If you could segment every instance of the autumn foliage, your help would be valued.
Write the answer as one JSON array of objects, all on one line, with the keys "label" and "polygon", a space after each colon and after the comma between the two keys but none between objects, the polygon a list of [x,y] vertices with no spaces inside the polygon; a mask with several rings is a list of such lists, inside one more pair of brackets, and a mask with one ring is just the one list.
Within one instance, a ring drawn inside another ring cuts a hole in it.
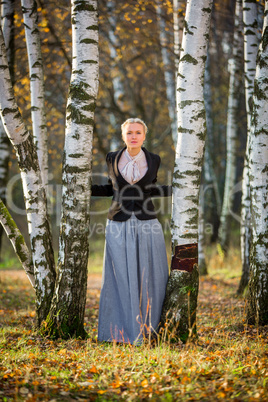
[{"label": "autumn foliage", "polygon": [[85,327],[90,337],[85,341],[71,339],[67,341],[56,341],[40,338],[34,330],[34,295],[23,271],[0,271],[0,351],[0,400],[49,401],[53,399],[64,401],[77,400],[140,400],[173,401],[197,400],[204,401],[226,400],[243,401],[264,401],[267,390],[268,369],[267,362],[267,327],[255,328],[246,325],[243,320],[245,306],[244,301],[235,297],[239,276],[240,259],[233,250],[223,268],[220,256],[210,255],[209,268],[210,276],[201,279],[198,312],[198,339],[196,343],[186,345],[180,344],[162,343],[160,339],[155,344],[139,346],[97,343],[96,338],[99,294],[100,290],[100,274],[89,274]]}]

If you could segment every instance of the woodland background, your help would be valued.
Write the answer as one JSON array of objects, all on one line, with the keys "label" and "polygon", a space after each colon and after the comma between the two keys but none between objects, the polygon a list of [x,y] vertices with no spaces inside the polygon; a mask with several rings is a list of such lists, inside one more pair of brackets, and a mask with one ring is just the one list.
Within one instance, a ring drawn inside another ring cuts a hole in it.
[{"label": "woodland background", "polygon": [[[242,268],[239,245],[240,219],[231,218],[231,246],[227,257],[216,247],[219,222],[216,201],[208,191],[205,199],[206,245],[205,249],[209,275],[200,277],[200,284],[197,321],[198,340],[188,344],[165,342],[156,345],[144,344],[138,349],[131,345],[97,344],[96,339],[104,237],[103,229],[110,200],[92,198],[89,271],[85,321],[86,339],[55,340],[40,336],[35,330],[35,294],[5,234],[1,250],[0,277],[0,401],[75,401],[103,400],[206,401],[230,400],[237,401],[266,401],[268,372],[267,361],[267,326],[256,327],[246,324],[244,299],[236,295]],[[145,120],[149,128],[146,145],[150,151],[158,153],[162,159],[158,180],[160,184],[171,184],[175,151],[171,133],[171,124],[168,109],[159,22],[154,1],[140,0],[99,1],[100,55],[100,83],[95,119],[93,154],[93,182],[106,182],[105,154],[110,150],[122,146],[120,125],[126,118],[137,116]],[[49,202],[56,250],[59,231],[62,163],[66,102],[71,70],[71,25],[69,0],[44,1],[38,1],[39,22],[45,78],[49,158]],[[214,1],[212,15],[209,47],[212,119],[211,156],[222,200],[225,180],[227,107],[229,86],[228,61],[231,55],[234,29],[235,0]],[[23,117],[31,130],[31,113],[28,64],[20,2],[16,0],[14,58],[15,93]],[[9,164],[8,207],[28,243],[27,226],[23,196],[15,154],[12,149]],[[236,184],[241,183],[247,131],[244,88],[241,84],[240,103],[237,113],[238,131],[236,163]],[[159,2],[164,20],[167,39],[165,47],[168,53],[175,86],[175,58],[173,40],[173,1],[164,0]],[[165,232],[168,255],[170,259],[170,234],[169,227],[171,204],[168,199],[159,217]],[[231,212],[240,215],[241,194],[238,186]],[[179,13],[182,17],[185,10],[181,6]]]},{"label": "woodland background", "polygon": [[[171,184],[174,165],[175,150],[172,138],[164,72],[166,68],[163,63],[160,39],[160,26],[156,11],[155,1],[116,1],[116,8],[114,2],[99,0],[100,82],[95,118],[93,153],[93,182],[106,183],[105,154],[111,150],[122,146],[120,125],[126,118],[138,116],[143,119],[149,128],[145,146],[151,151],[160,154],[162,161],[158,179],[159,184]],[[49,201],[55,240],[59,229],[61,188],[61,167],[64,139],[65,109],[71,70],[71,26],[69,1],[38,1],[39,21],[44,66],[48,135],[50,191]],[[210,145],[213,166],[217,179],[221,197],[223,197],[226,156],[226,129],[229,82],[228,63],[232,50],[235,4],[234,0],[214,2],[212,16],[209,49],[213,138]],[[16,97],[23,117],[30,130],[31,124],[29,77],[25,39],[20,3],[17,2],[15,17],[14,72]],[[90,253],[102,253],[103,248],[106,213],[110,200],[92,198],[91,204],[91,220]],[[27,227],[22,190],[19,175],[8,186],[8,205],[20,229],[27,239]],[[244,86],[241,84],[240,103],[237,117],[238,131],[236,184],[242,180],[243,161],[246,144],[246,117],[244,93]],[[169,68],[173,74],[175,87],[175,59],[173,39],[173,2],[163,0],[160,4],[164,21],[167,40],[165,45],[170,61]],[[206,243],[216,242],[219,222],[214,198],[205,196]],[[167,250],[169,254],[170,233],[169,222],[171,210],[171,202],[167,200],[159,215],[167,240]],[[232,218],[232,243],[239,247],[239,220]],[[18,174],[16,157],[13,149],[10,163],[10,178]],[[241,192],[237,190],[234,200],[233,212],[239,216],[240,210]],[[4,240],[4,255],[9,259],[14,254],[8,240]],[[182,2],[179,12],[183,17],[185,4]]]}]

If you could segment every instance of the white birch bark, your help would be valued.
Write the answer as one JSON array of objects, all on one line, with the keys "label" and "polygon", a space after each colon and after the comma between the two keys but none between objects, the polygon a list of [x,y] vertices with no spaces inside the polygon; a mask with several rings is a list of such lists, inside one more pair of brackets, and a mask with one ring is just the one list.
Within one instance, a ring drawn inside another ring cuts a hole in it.
[{"label": "white birch bark", "polygon": [[202,163],[203,159],[206,130],[206,121],[203,90],[205,64],[209,34],[212,0],[188,0],[186,9],[185,26],[183,34],[182,47],[178,73],[177,88],[178,93],[177,100],[178,139],[176,151],[175,167],[173,178],[173,197],[172,220],[172,261],[171,272],[168,282],[166,296],[162,312],[161,323],[165,321],[168,310],[172,320],[178,327],[179,337],[184,341],[196,331],[196,311],[198,291],[197,245],[198,239],[198,206]]},{"label": "white birch bark", "polygon": [[72,56],[73,64],[67,108],[63,171],[62,181],[63,185],[62,196],[62,215],[60,231],[60,238],[57,281],[49,317],[46,327],[52,335],[67,338],[73,335],[84,337],[84,315],[87,285],[87,271],[89,244],[88,234],[89,226],[90,183],[94,114],[98,89],[98,68],[99,64],[98,45],[98,31],[97,0],[86,0],[82,1],[72,1],[72,31],[73,35],[72,44]]},{"label": "white birch bark", "polygon": [[175,165],[173,183],[172,237],[173,248],[179,244],[197,243],[198,237],[198,202],[200,183],[200,178],[203,160],[206,129],[206,123],[203,91],[204,73],[211,13],[211,0],[205,0],[200,2],[193,0],[187,2],[185,22],[186,26],[184,30],[181,55],[178,74],[177,87],[178,94],[177,99],[178,140],[176,150]]},{"label": "white birch bark", "polygon": [[173,0],[173,15],[174,35],[174,43],[175,63],[176,71],[178,71],[180,55],[182,38],[183,30],[183,23],[184,19],[183,14],[183,4],[186,2],[184,1]]},{"label": "white birch bark", "polygon": [[34,269],[31,254],[27,246],[21,233],[17,227],[9,212],[5,206],[2,200],[0,198],[0,222],[4,229],[21,263],[32,286],[35,287]]},{"label": "white birch bark", "polygon": [[48,160],[47,137],[47,131],[45,111],[44,81],[43,64],[41,52],[41,44],[39,31],[37,22],[38,18],[37,11],[37,5],[35,0],[21,0],[24,23],[29,66],[30,80],[31,102],[31,111],[33,134],[36,146],[41,175],[45,188],[47,188],[48,182]]},{"label": "white birch bark", "polygon": [[161,48],[161,52],[164,70],[165,83],[166,87],[166,94],[168,103],[169,119],[170,117],[172,137],[175,146],[177,142],[177,130],[176,107],[175,73],[173,65],[174,66],[171,59],[169,54],[168,47],[169,39],[166,30],[166,24],[162,14],[161,2],[157,1],[156,8],[157,15],[159,24],[159,36]]},{"label": "white birch bark", "polygon": [[238,290],[238,294],[242,294],[248,283],[249,277],[249,268],[250,264],[249,260],[250,252],[251,233],[250,222],[250,194],[249,171],[248,159],[249,137],[252,113],[252,101],[254,86],[254,81],[256,70],[256,60],[259,42],[258,34],[257,5],[257,1],[251,1],[243,0],[243,11],[244,33],[244,62],[245,84],[245,94],[247,117],[247,143],[244,162],[244,166],[242,184],[241,215],[241,226],[240,228],[241,246],[242,274]]},{"label": "white birch bark", "polygon": [[10,45],[13,39],[12,37],[13,35],[13,28],[14,30],[13,24],[14,14],[15,0],[5,0],[1,2],[1,23],[4,39],[5,37],[5,41],[7,52],[7,58],[9,62],[11,61],[12,57],[12,49]]},{"label": "white birch bark", "polygon": [[35,274],[36,304],[37,309],[38,323],[40,326],[42,320],[46,317],[49,309],[54,287],[55,272],[51,236],[48,220],[47,212],[45,191],[41,181],[41,177],[37,157],[36,150],[31,136],[27,130],[24,124],[14,97],[14,92],[12,87],[6,55],[4,40],[2,30],[0,30],[0,113],[5,130],[16,152],[21,173],[25,202],[27,213],[28,227],[31,243],[31,248]]},{"label": "white birch bark", "polygon": [[227,118],[226,139],[226,167],[224,191],[223,202],[220,221],[219,236],[219,240],[222,250],[226,252],[228,251],[230,235],[230,221],[233,202],[233,193],[232,191],[235,184],[236,172],[236,160],[237,138],[237,113],[242,82],[241,77],[241,71],[243,71],[243,67],[242,63],[243,57],[243,45],[242,22],[242,0],[236,0],[234,37],[232,57],[229,61],[229,71],[230,75]]},{"label": "white birch bark", "polygon": [[[6,47],[7,51],[7,56],[11,77],[14,81],[14,0],[8,0],[2,2],[1,9],[1,24]],[[10,157],[10,142],[7,136],[0,118],[0,197],[5,205],[6,203],[6,188],[8,177],[8,165]],[[3,228],[4,227],[0,226],[0,251],[2,251],[2,244]]]},{"label": "white birch bark", "polygon": [[265,3],[264,22],[261,41],[257,57],[256,74],[254,84],[253,109],[249,145],[250,194],[251,200],[252,242],[250,264],[250,276],[247,309],[247,319],[249,324],[264,325],[268,325],[268,204],[267,200],[268,182],[268,78],[268,0]]}]

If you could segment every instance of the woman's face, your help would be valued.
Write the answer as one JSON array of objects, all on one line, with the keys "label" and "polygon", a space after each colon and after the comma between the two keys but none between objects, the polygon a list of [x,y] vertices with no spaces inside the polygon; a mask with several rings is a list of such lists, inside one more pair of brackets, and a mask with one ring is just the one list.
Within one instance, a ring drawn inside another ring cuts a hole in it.
[{"label": "woman's face", "polygon": [[125,143],[128,149],[140,149],[142,146],[145,139],[145,134],[143,125],[139,123],[130,123],[124,126],[122,136]]}]

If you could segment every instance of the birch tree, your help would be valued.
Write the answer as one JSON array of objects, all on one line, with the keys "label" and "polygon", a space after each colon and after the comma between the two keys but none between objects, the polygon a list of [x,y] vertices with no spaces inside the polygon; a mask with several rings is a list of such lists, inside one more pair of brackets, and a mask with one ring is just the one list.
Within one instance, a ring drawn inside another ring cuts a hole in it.
[{"label": "birch tree", "polygon": [[232,190],[235,184],[236,174],[237,127],[237,114],[242,83],[241,71],[243,71],[243,46],[242,23],[242,0],[236,0],[234,37],[233,40],[233,53],[228,66],[230,75],[227,118],[226,141],[226,146],[227,150],[226,155],[226,169],[223,202],[220,221],[219,236],[219,242],[222,250],[227,252],[229,246],[230,232],[230,222],[231,216],[230,212],[232,208],[233,200],[233,195]]},{"label": "birch tree", "polygon": [[167,286],[166,297],[164,302],[161,320],[163,326],[167,319],[170,323],[170,330],[175,332],[175,338],[179,338],[185,342],[187,338],[196,332],[196,314],[198,291],[198,282],[199,276],[197,264],[198,260],[198,206],[201,172],[204,150],[204,146],[206,131],[206,122],[203,92],[203,81],[209,34],[212,0],[188,0],[186,9],[185,26],[183,34],[182,49],[179,66],[177,84],[177,106],[178,138],[173,179],[172,232],[172,256],[171,271]]},{"label": "birch tree", "polygon": [[264,20],[261,43],[258,51],[256,67],[256,74],[254,84],[253,109],[249,143],[249,158],[251,211],[252,233],[252,240],[250,262],[250,273],[249,288],[247,302],[247,320],[249,324],[264,325],[268,325],[268,224],[268,204],[267,200],[268,180],[268,79],[268,0],[266,0],[265,5]]},{"label": "birch tree", "polygon": [[72,57],[73,63],[67,107],[65,140],[62,179],[62,214],[60,230],[60,239],[57,277],[54,294],[49,315],[43,327],[43,331],[53,336],[67,338],[73,335],[85,337],[84,318],[87,284],[87,270],[89,246],[89,214],[91,165],[94,113],[98,89],[98,33],[97,0],[88,0],[86,1],[72,1]]},{"label": "birch tree", "polygon": [[174,35],[174,45],[175,63],[176,71],[178,70],[179,64],[182,37],[184,20],[183,11],[185,1],[173,0],[173,13]]},{"label": "birch tree", "polygon": [[[3,1],[1,7],[1,25],[3,30],[3,34],[7,51],[7,58],[12,82],[14,82],[14,0],[10,0],[8,1]],[[8,177],[8,165],[10,157],[10,142],[5,131],[1,119],[0,122],[0,197],[4,204],[6,204],[6,188]],[[0,252],[2,243],[3,229],[2,225],[0,225]]]},{"label": "birch tree", "polygon": [[[177,130],[176,113],[175,80],[174,69],[170,54],[168,48],[169,39],[166,30],[166,25],[164,17],[162,14],[161,2],[158,1],[156,5],[156,9],[159,25],[159,36],[161,47],[161,52],[163,64],[164,73],[166,89],[166,93],[168,102],[168,106],[169,116],[171,124],[172,137],[175,145],[177,141]],[[177,43],[177,31],[176,34],[176,52],[179,45]],[[177,30],[178,19],[176,22],[176,28]]]},{"label": "birch tree", "polygon": [[37,24],[38,17],[37,12],[37,3],[33,0],[21,0],[25,31],[30,78],[31,106],[31,111],[33,135],[36,146],[43,184],[47,189],[48,181],[48,160],[47,137],[47,129],[45,113],[44,81],[43,65],[41,51],[41,44],[39,32]]},{"label": "birch tree", "polygon": [[243,11],[244,33],[244,63],[245,85],[245,94],[247,117],[247,143],[245,155],[242,185],[241,216],[241,229],[240,227],[241,246],[242,274],[238,290],[238,294],[242,294],[248,283],[249,277],[249,268],[250,264],[249,260],[250,252],[251,235],[250,218],[250,194],[249,171],[249,134],[251,129],[252,107],[252,102],[254,86],[254,81],[256,70],[256,60],[259,42],[258,33],[257,8],[257,1],[252,1],[243,0]]},{"label": "birch tree", "polygon": [[36,150],[32,137],[26,128],[23,121],[14,97],[7,60],[4,40],[2,31],[1,29],[0,37],[0,111],[3,124],[6,132],[16,152],[22,180],[28,224],[28,229],[30,237],[35,279],[36,301],[37,316],[39,325],[43,321],[48,314],[53,293],[55,276],[55,270],[50,227],[48,219],[45,190],[42,183],[41,176]]},{"label": "birch tree", "polygon": [[[41,329],[41,333],[55,337],[85,336],[84,325],[84,313],[86,297],[88,252],[89,207],[92,139],[94,115],[98,86],[98,33],[97,0],[72,1],[73,65],[66,114],[66,130],[62,178],[62,212],[59,257],[56,277],[50,229],[47,212],[45,188],[41,176],[36,148],[31,134],[27,131],[15,101],[8,68],[2,31],[0,37],[0,110],[5,129],[16,151],[22,178],[32,249],[28,252],[22,237],[8,212],[0,204],[0,219],[22,262],[36,291],[38,324]],[[31,276],[32,272],[32,263],[34,268],[34,281]]]}]

